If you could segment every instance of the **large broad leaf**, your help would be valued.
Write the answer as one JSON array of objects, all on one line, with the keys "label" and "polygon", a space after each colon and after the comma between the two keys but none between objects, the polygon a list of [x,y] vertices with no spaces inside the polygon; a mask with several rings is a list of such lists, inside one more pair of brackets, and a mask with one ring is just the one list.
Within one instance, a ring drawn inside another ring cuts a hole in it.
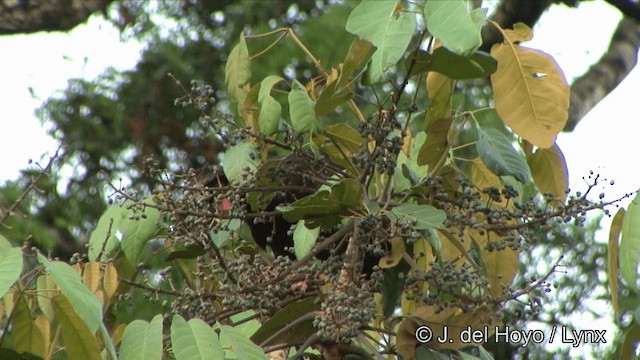
[{"label": "large broad leaf", "polygon": [[162,315],[156,315],[150,323],[140,320],[135,320],[128,325],[124,332],[120,349],[120,360],[162,360],[162,336],[163,320]]},{"label": "large broad leaf", "polygon": [[300,220],[297,224],[293,234],[294,252],[297,258],[301,259],[309,253],[313,248],[319,235],[320,231],[320,226],[313,229],[306,228],[304,220]]},{"label": "large broad leaf", "polygon": [[459,55],[468,55],[477,49],[482,44],[482,40],[480,31],[483,25],[487,10],[481,8],[470,10],[468,0],[449,0],[445,1],[431,0],[427,0],[424,11],[425,15],[427,28],[432,35],[440,39],[444,47]]},{"label": "large broad leaf", "polygon": [[315,106],[314,102],[310,99],[304,86],[295,79],[292,84],[292,89],[288,96],[291,123],[295,131],[299,133],[315,132],[321,127],[316,117],[314,108]]},{"label": "large broad leaf", "polygon": [[88,257],[90,261],[98,260],[98,255],[102,259],[107,259],[117,251],[121,245],[117,235],[120,223],[126,216],[128,212],[124,205],[116,204],[109,207],[100,218],[94,230],[90,236],[89,242]]},{"label": "large broad leaf", "polygon": [[[451,100],[454,86],[454,82],[451,78],[436,72],[429,72],[426,81],[429,103],[427,110],[426,123],[427,128],[436,121],[443,118],[449,117],[451,112]],[[427,134],[431,134],[429,130]]]},{"label": "large broad leaf", "polygon": [[260,111],[259,118],[260,132],[265,135],[269,136],[277,132],[282,108],[279,102],[270,95],[271,90],[276,83],[285,80],[279,76],[272,75],[267,77],[261,82],[258,97],[258,101],[260,104]]},{"label": "large broad leaf", "polygon": [[288,332],[283,333],[275,338],[271,338],[271,335],[280,330],[295,320],[320,309],[320,305],[316,302],[314,298],[309,297],[289,304],[268,320],[252,335],[251,340],[256,343],[260,344],[269,339],[271,341],[264,345],[278,344],[286,341],[292,343],[299,341],[304,342],[315,330],[313,326],[313,319],[309,319],[301,322],[296,326],[292,326]]},{"label": "large broad leaf", "polygon": [[352,43],[345,59],[342,65],[340,76],[338,79],[337,86],[338,91],[340,91],[350,83],[350,79],[354,72],[365,65],[374,53],[375,49],[372,48],[372,44],[359,38],[355,38]]},{"label": "large broad leaf", "polygon": [[629,287],[636,290],[640,290],[638,282],[638,266],[640,262],[640,195],[636,195],[634,199],[629,205],[624,217],[623,221],[621,239],[619,249],[619,262],[620,272]]},{"label": "large broad leaf", "polygon": [[233,184],[240,184],[244,182],[243,177],[243,171],[247,171],[254,172],[259,164],[259,155],[257,150],[249,142],[241,142],[227,150],[222,161],[223,170],[228,180]]},{"label": "large broad leaf", "polygon": [[239,43],[232,50],[227,60],[225,71],[225,81],[228,86],[228,92],[239,104],[243,104],[248,91],[246,87],[250,80],[251,75],[250,70],[250,60],[244,34],[241,34]]},{"label": "large broad leaf", "polygon": [[192,319],[188,322],[179,315],[174,315],[171,327],[171,339],[174,357],[178,360],[193,360],[224,359],[224,352],[221,346],[217,335],[210,326],[200,319]]},{"label": "large broad leaf", "polygon": [[220,341],[223,348],[230,349],[237,359],[256,360],[268,360],[268,358],[262,349],[253,343],[249,338],[249,337],[243,334],[235,328],[228,326],[220,326]]},{"label": "large broad leaf", "polygon": [[393,208],[389,214],[390,219],[415,222],[414,228],[418,230],[423,230],[442,227],[443,224],[446,219],[446,215],[445,212],[430,205],[406,204]]},{"label": "large broad leaf", "polygon": [[398,62],[403,55],[409,44],[416,27],[415,13],[404,11],[402,0],[363,0],[351,13],[346,25],[346,30],[372,43],[377,49],[372,58],[369,69],[369,83],[375,83],[383,80],[384,71]]},{"label": "large broad leaf", "polygon": [[[467,79],[487,77],[496,71],[497,67],[497,61],[490,55],[481,51],[476,51],[469,56],[463,56],[456,54],[444,47],[439,47],[430,54],[420,49],[416,55],[415,62],[410,74],[415,74],[430,71],[434,71],[442,74],[452,79]],[[412,57],[407,58],[407,66],[411,63]]]},{"label": "large broad leaf", "polygon": [[0,250],[0,296],[3,296],[7,291],[15,282],[20,276],[23,266],[23,258],[22,249],[18,247]]},{"label": "large broad leaf", "polygon": [[507,137],[498,130],[491,128],[485,129],[478,127],[479,139],[476,145],[477,151],[481,159],[490,170],[495,174],[499,176],[508,175],[514,176],[517,180],[524,184],[528,183],[531,177],[529,168],[524,157],[514,149]]},{"label": "large broad leaf", "polygon": [[297,222],[303,219],[333,215],[337,215],[341,211],[341,206],[330,198],[330,193],[327,191],[321,191],[315,194],[307,196],[294,202],[289,205],[283,206],[278,206],[277,210],[282,212],[285,219],[290,222]]},{"label": "large broad leaf", "polygon": [[145,204],[153,205],[154,201],[152,197],[144,200],[143,204],[140,206],[137,205],[129,207],[126,217],[119,222],[119,229],[122,234],[122,239],[121,246],[124,254],[131,263],[136,264],[138,261],[144,245],[156,235],[160,228],[159,223],[161,216],[160,211]]},{"label": "large broad leaf", "polygon": [[44,347],[44,341],[42,333],[32,318],[32,311],[24,297],[20,297],[17,303],[12,320],[12,341],[15,345],[15,349],[20,352],[28,352],[44,358],[46,350]]},{"label": "large broad leaf", "polygon": [[54,296],[52,300],[52,304],[56,315],[56,320],[60,323],[62,335],[65,347],[65,353],[69,359],[90,360],[98,360],[102,359],[100,353],[101,349],[94,335],[80,317],[72,305],[65,296],[59,294]]},{"label": "large broad leaf", "polygon": [[75,311],[87,326],[91,333],[95,334],[97,330],[102,324],[102,306],[99,299],[82,282],[79,274],[69,265],[60,261],[50,261],[40,254],[38,254],[38,261],[43,264],[47,272],[51,275],[57,286],[73,307]]},{"label": "large broad leaf", "polygon": [[339,106],[347,102],[352,98],[353,94],[349,91],[337,92],[338,86],[338,82],[337,80],[327,84],[327,85],[320,95],[315,106],[315,111],[317,116],[322,116],[329,113],[335,109]]},{"label": "large broad leaf", "polygon": [[495,106],[498,113],[503,120],[513,131],[539,148],[548,148],[552,146],[558,133],[562,130],[568,117],[569,97],[569,87],[559,66],[551,56],[541,51],[522,47],[513,42],[530,38],[530,29],[521,23],[516,23],[512,32],[503,31],[504,43],[494,45],[491,50],[491,55],[497,59],[498,63],[497,71],[490,77],[493,85]]},{"label": "large broad leaf", "polygon": [[539,149],[534,153],[529,156],[527,160],[532,174],[533,179],[535,184],[541,192],[545,192],[553,194],[560,202],[564,202],[567,194],[566,191],[568,187],[568,171],[566,162],[563,154],[556,143],[552,147],[545,149]]}]

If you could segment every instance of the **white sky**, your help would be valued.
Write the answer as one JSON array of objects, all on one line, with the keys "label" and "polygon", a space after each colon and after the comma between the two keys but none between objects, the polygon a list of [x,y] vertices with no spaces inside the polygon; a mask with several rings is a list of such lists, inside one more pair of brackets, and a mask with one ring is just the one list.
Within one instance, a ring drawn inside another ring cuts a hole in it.
[{"label": "white sky", "polygon": [[[125,44],[120,42],[118,31],[102,19],[93,17],[89,22],[68,33],[41,33],[33,35],[0,36],[0,183],[18,177],[19,169],[27,167],[29,159],[39,160],[43,154],[52,152],[58,145],[48,137],[33,112],[47,98],[66,88],[68,79],[79,77],[93,79],[109,66],[122,70],[135,67],[142,45],[132,42]],[[605,189],[608,199],[640,188],[640,170],[634,160],[640,152],[640,113],[637,109],[640,84],[640,66],[636,68],[621,85],[583,119],[573,133],[559,135],[557,142],[565,154],[570,174],[570,187],[575,191],[587,188],[581,178],[593,170],[604,177],[616,180],[616,185]],[[621,15],[603,1],[582,2],[578,10],[555,5],[534,30],[534,40],[523,45],[543,50],[556,58],[569,80],[583,73],[606,50],[612,33]],[[582,328],[611,328],[606,323],[594,324],[585,322]],[[30,95],[29,87],[33,88],[37,100]],[[611,330],[606,337],[611,340]]]}]

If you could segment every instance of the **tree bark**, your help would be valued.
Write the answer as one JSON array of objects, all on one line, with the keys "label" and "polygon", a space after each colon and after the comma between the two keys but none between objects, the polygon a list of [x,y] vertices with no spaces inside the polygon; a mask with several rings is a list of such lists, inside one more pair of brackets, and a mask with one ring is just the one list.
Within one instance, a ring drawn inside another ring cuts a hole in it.
[{"label": "tree bark", "polygon": [[622,82],[635,66],[638,59],[638,50],[640,46],[640,22],[626,16],[621,21],[613,35],[609,48],[599,61],[592,65],[587,72],[575,80],[571,86],[571,97],[568,120],[563,131],[572,131],[583,117],[605,97]]},{"label": "tree bark", "polygon": [[32,33],[42,31],[66,31],[71,29],[87,20],[92,14],[98,11],[105,11],[106,7],[113,0],[6,0],[0,2],[0,35],[4,35],[24,33]]}]

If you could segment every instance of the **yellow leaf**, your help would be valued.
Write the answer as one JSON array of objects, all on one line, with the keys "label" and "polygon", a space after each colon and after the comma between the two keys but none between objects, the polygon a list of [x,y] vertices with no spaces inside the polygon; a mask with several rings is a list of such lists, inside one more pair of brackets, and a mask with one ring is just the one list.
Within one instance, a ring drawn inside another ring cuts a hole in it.
[{"label": "yellow leaf", "polygon": [[549,148],[554,144],[556,136],[563,128],[568,117],[569,97],[569,87],[561,69],[551,56],[541,51],[522,47],[513,42],[528,38],[523,36],[522,24],[513,32],[507,32],[500,29],[505,39],[504,43],[494,45],[491,50],[491,55],[498,60],[497,71],[490,76],[494,90],[494,99],[496,110],[504,122],[517,134],[541,149]]},{"label": "yellow leaf", "polygon": [[45,351],[47,353],[51,345],[51,332],[50,323],[49,319],[45,316],[41,314],[36,318],[34,322],[35,324],[42,334],[43,338],[43,343]]},{"label": "yellow leaf", "polygon": [[83,278],[83,282],[91,291],[95,293],[99,286],[101,278],[100,275],[100,268],[101,264],[98,262],[87,262],[84,267]]},{"label": "yellow leaf", "polygon": [[382,269],[386,269],[395,267],[399,263],[406,251],[404,239],[399,236],[397,236],[391,239],[391,253],[381,258],[378,266]]},{"label": "yellow leaf", "polygon": [[17,308],[12,319],[12,339],[16,349],[19,353],[28,352],[36,355],[44,358],[45,351],[43,335],[32,319],[32,312],[27,302],[24,297],[21,297],[16,304]]},{"label": "yellow leaf", "polygon": [[566,191],[568,187],[568,171],[564,155],[556,143],[552,147],[545,149],[539,149],[527,158],[534,182],[540,191],[544,193],[546,192],[551,193],[562,203],[566,198]]},{"label": "yellow leaf", "polygon": [[128,325],[124,323],[120,323],[113,331],[111,335],[111,338],[114,345],[117,345],[121,340],[125,330],[127,326]]},{"label": "yellow leaf", "polygon": [[441,118],[448,117],[451,111],[451,96],[453,92],[454,81],[448,77],[439,73],[433,72],[429,72],[426,81],[426,85],[428,93],[428,97],[430,102],[427,109],[426,122],[426,128],[435,121]]},{"label": "yellow leaf", "polygon": [[453,123],[453,117],[446,117],[431,121],[427,127],[427,137],[420,150],[417,159],[418,165],[428,165],[430,171],[434,171],[436,166],[444,156],[448,153],[449,147],[448,139],[449,133]]},{"label": "yellow leaf", "polygon": [[96,338],[81,318],[77,314],[65,296],[60,294],[53,297],[52,302],[54,310],[56,314],[56,318],[59,322],[61,327],[62,336],[66,350],[65,352],[69,360],[79,359],[86,360],[101,360],[100,349]]},{"label": "yellow leaf", "polygon": [[105,269],[103,280],[103,287],[107,296],[108,301],[109,299],[110,301],[116,292],[119,282],[118,275],[117,271],[115,267],[112,263],[108,263]]},{"label": "yellow leaf", "polygon": [[3,301],[4,309],[7,314],[11,314],[13,310],[14,304],[14,291],[15,290],[11,289],[5,293],[2,299]]}]

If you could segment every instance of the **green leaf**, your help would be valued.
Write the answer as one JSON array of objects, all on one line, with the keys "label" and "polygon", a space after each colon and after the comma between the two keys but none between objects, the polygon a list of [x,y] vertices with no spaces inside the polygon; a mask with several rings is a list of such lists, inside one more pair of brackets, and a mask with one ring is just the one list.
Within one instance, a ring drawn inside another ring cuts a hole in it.
[{"label": "green leaf", "polygon": [[54,317],[53,308],[51,302],[52,297],[59,293],[55,288],[55,283],[53,279],[50,274],[43,274],[38,277],[36,282],[37,288],[37,302],[40,310],[50,321],[54,321]]},{"label": "green leaf", "polygon": [[338,81],[333,81],[332,83],[328,84],[325,88],[321,93],[315,105],[315,112],[317,116],[322,116],[328,114],[339,106],[345,103],[351,99],[353,95],[350,91],[337,92],[338,86]]},{"label": "green leaf", "polygon": [[57,286],[68,300],[78,315],[84,322],[87,326],[92,334],[95,334],[97,329],[101,326],[103,317],[102,314],[102,306],[100,301],[93,292],[92,292],[83,284],[79,274],[69,265],[60,261],[50,261],[40,254],[38,254],[38,261],[43,264],[47,272],[51,275]]},{"label": "green leaf", "polygon": [[305,197],[285,206],[278,206],[277,210],[282,212],[285,219],[286,220],[293,223],[311,217],[323,217],[329,215],[335,215],[339,213],[341,209],[340,205],[332,200],[328,191],[322,191]]},{"label": "green leaf", "polygon": [[390,211],[389,216],[392,220],[407,221],[415,221],[414,229],[418,230],[423,230],[442,227],[443,224],[446,219],[446,215],[445,212],[430,205],[405,204],[394,208]]},{"label": "green leaf", "polygon": [[145,205],[147,204],[151,205],[155,203],[151,196],[143,201],[143,205],[137,205],[129,206],[128,212],[119,224],[119,229],[122,234],[121,246],[124,254],[131,263],[136,264],[146,243],[154,237],[160,229],[159,222],[161,215],[160,211],[152,207]]},{"label": "green leaf", "polygon": [[172,252],[166,257],[165,261],[167,262],[172,261],[178,259],[192,259],[205,254],[206,253],[203,245],[199,244],[190,244],[185,246],[184,250],[177,250]]},{"label": "green leaf", "polygon": [[117,233],[121,222],[127,215],[128,211],[123,205],[116,204],[109,207],[100,218],[95,229],[91,234],[89,241],[88,257],[91,262],[97,260],[98,255],[101,255],[101,259],[107,259],[117,251],[120,246],[120,242],[117,237]]},{"label": "green leaf", "polygon": [[98,360],[102,359],[100,354],[101,350],[94,334],[79,316],[72,305],[65,296],[59,294],[52,297],[52,303],[54,311],[56,315],[56,320],[60,323],[62,335],[65,347],[65,353],[69,359],[81,359]]},{"label": "green leaf", "polygon": [[530,171],[524,156],[515,150],[508,139],[503,133],[496,129],[491,128],[485,129],[478,127],[479,139],[476,146],[479,157],[487,167],[495,174],[499,176],[510,175],[514,176],[517,180],[524,184],[529,183],[531,178]]},{"label": "green leaf", "polygon": [[442,41],[443,46],[455,53],[463,56],[468,55],[479,48],[482,43],[481,30],[486,14],[486,9],[479,9],[469,10],[468,1],[464,0],[449,0],[447,1],[427,0],[424,11],[425,15],[427,28],[430,33]]},{"label": "green leaf", "polygon": [[364,141],[360,133],[352,127],[344,123],[341,123],[333,125],[329,125],[324,128],[324,133],[335,142],[345,154],[354,154],[359,151]]},{"label": "green leaf", "polygon": [[0,296],[3,296],[19,278],[23,268],[23,255],[22,250],[19,246],[4,250],[0,250]]},{"label": "green leaf", "polygon": [[620,316],[619,289],[619,278],[620,270],[618,262],[619,260],[619,245],[620,235],[625,214],[625,210],[620,208],[613,218],[609,234],[607,253],[607,266],[609,283],[609,287],[611,295],[611,301],[614,312],[614,316],[616,317]]},{"label": "green leaf", "polygon": [[270,75],[263,79],[260,85],[260,88],[258,96],[258,102],[261,103],[265,98],[265,97],[269,96],[273,86],[279,82],[285,80],[281,77],[276,75]]},{"label": "green leaf", "polygon": [[364,0],[352,11],[347,21],[346,30],[373,44],[377,49],[372,58],[369,69],[369,83],[375,83],[384,79],[384,72],[399,61],[408,47],[416,27],[415,13],[402,10],[403,1],[398,0]]},{"label": "green leaf", "polygon": [[45,356],[44,340],[43,335],[32,318],[32,311],[29,307],[25,297],[20,297],[14,310],[14,315],[11,323],[12,327],[12,341],[15,345],[15,349],[20,352],[27,352],[32,353],[41,357]]},{"label": "green leaf", "polygon": [[622,230],[619,251],[619,262],[620,272],[629,287],[639,292],[640,288],[638,284],[638,265],[640,261],[640,195],[636,195],[634,199],[629,205],[623,219]]},{"label": "green leaf", "polygon": [[336,90],[341,91],[350,81],[350,79],[354,72],[367,63],[375,51],[375,48],[373,48],[371,42],[362,40],[362,39],[356,37],[353,41],[350,47],[347,55],[342,65],[340,76],[337,82],[338,84]]},{"label": "green leaf", "polygon": [[224,349],[228,349],[230,348],[232,352],[238,359],[249,360],[268,360],[268,358],[262,349],[256,345],[246,336],[234,328],[229,326],[224,325],[220,327],[220,342]]},{"label": "green leaf", "polygon": [[293,79],[292,88],[288,96],[289,108],[291,123],[295,132],[302,133],[310,132],[314,133],[319,129],[320,125],[315,114],[315,104],[309,97],[303,85],[296,80]]},{"label": "green leaf", "polygon": [[[264,323],[253,335],[250,339],[255,343],[260,344],[270,338],[272,334],[281,329],[295,320],[314,311],[320,310],[320,306],[316,302],[314,298],[309,297],[289,304]],[[276,338],[272,338],[266,345],[278,344],[286,341],[292,343],[300,341],[304,342],[315,330],[313,326],[313,319],[308,319],[308,321],[304,321],[293,327],[287,332],[282,334]]]},{"label": "green leaf", "polygon": [[[431,71],[437,72],[455,80],[487,77],[496,71],[497,67],[497,61],[490,54],[480,51],[476,51],[469,56],[458,55],[444,47],[439,47],[430,54],[422,50],[418,50],[412,72],[414,74]],[[407,66],[411,63],[413,57],[409,57],[406,62]]]},{"label": "green leaf", "polygon": [[13,247],[13,246],[10,241],[6,239],[7,238],[0,234],[0,253]]},{"label": "green leaf", "polygon": [[259,121],[260,131],[263,135],[268,136],[275,134],[278,130],[279,123],[281,114],[282,108],[279,102],[269,95],[266,95],[262,102],[260,108]]},{"label": "green leaf", "polygon": [[235,185],[244,183],[242,173],[247,169],[252,172],[256,170],[259,163],[259,155],[257,150],[249,142],[241,142],[232,147],[225,152],[222,164],[225,175],[230,182]]},{"label": "green leaf", "polygon": [[298,259],[301,259],[309,253],[313,248],[319,235],[320,231],[320,226],[313,229],[308,229],[305,225],[303,220],[299,220],[297,224],[293,234],[294,250],[295,254]]},{"label": "green leaf", "polygon": [[174,315],[171,327],[171,340],[173,348],[173,354],[177,360],[191,360],[224,359],[224,352],[221,346],[217,335],[210,326],[200,319],[191,319],[188,323],[179,315]]},{"label": "green leaf", "polygon": [[162,315],[156,315],[150,323],[140,320],[135,320],[128,325],[123,334],[122,339],[122,343],[120,349],[120,360],[162,360],[162,331],[163,319]]},{"label": "green leaf", "polygon": [[347,209],[361,206],[363,200],[362,196],[364,191],[362,184],[354,179],[347,179],[342,180],[331,188],[330,200],[339,203],[343,209]]},{"label": "green leaf", "polygon": [[244,34],[241,34],[239,43],[232,50],[227,61],[225,69],[225,81],[228,86],[228,91],[239,104],[243,104],[248,91],[245,87],[249,82],[251,77],[250,66],[250,60]]}]

